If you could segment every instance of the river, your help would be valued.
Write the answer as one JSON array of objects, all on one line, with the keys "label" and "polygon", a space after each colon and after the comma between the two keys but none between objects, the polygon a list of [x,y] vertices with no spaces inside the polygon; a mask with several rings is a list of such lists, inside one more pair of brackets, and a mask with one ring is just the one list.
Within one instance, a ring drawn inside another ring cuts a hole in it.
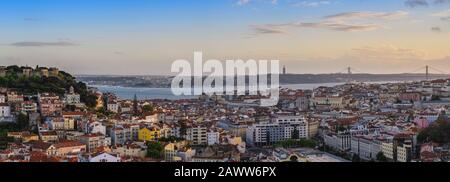
[{"label": "river", "polygon": [[[170,88],[143,88],[129,87],[111,86],[95,85],[91,85],[91,87],[96,87],[102,92],[108,92],[116,94],[119,98],[124,99],[133,99],[136,93],[137,98],[141,100],[148,99],[167,99],[172,100],[185,99],[198,98],[195,96],[179,96],[173,95]],[[310,90],[322,86],[331,87],[345,83],[314,83],[312,84],[298,84],[280,85],[284,88]],[[376,83],[387,83],[385,82],[373,82]]]}]

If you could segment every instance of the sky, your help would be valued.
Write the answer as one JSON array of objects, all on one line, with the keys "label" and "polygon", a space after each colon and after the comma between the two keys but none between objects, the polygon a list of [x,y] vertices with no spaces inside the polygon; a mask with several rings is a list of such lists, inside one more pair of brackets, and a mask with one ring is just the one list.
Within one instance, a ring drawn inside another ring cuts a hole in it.
[{"label": "sky", "polygon": [[170,72],[172,63],[179,59],[193,60],[194,51],[203,51],[204,60],[212,59],[225,60],[231,59],[280,60],[281,64],[286,66],[289,73],[331,73],[342,72],[348,65],[354,68],[355,73],[408,73],[413,72],[426,65],[436,68],[436,73],[450,71],[450,0],[132,0],[2,0],[0,8],[0,65],[21,65],[58,67],[72,74],[155,75],[177,74]]}]

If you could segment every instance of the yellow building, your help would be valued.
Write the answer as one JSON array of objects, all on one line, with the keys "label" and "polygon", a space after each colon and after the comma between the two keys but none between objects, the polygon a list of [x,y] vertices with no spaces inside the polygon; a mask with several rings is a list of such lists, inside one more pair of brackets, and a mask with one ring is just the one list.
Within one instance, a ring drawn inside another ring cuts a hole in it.
[{"label": "yellow building", "polygon": [[22,142],[26,143],[32,141],[37,141],[39,140],[39,136],[35,134],[25,134],[23,135],[22,136]]},{"label": "yellow building", "polygon": [[138,135],[138,139],[141,141],[156,141],[159,137],[160,139],[160,130],[156,128],[143,128],[139,130]]},{"label": "yellow building", "polygon": [[65,118],[64,121],[64,129],[67,130],[75,130],[75,120],[71,118]]},{"label": "yellow building", "polygon": [[40,135],[40,139],[45,142],[54,142],[58,141],[58,136],[56,132],[52,131],[53,132],[41,132]]},{"label": "yellow building", "polygon": [[32,141],[37,141],[39,140],[39,136],[35,134],[33,134],[29,132],[8,132],[7,135],[9,137],[11,137],[15,139],[16,140],[22,140],[22,142],[26,143]]},{"label": "yellow building", "polygon": [[323,105],[330,106],[334,108],[342,108],[343,104],[343,98],[341,97],[329,96],[331,97],[326,96],[323,96],[319,97],[313,97],[311,100],[312,107],[313,106],[319,106]]}]

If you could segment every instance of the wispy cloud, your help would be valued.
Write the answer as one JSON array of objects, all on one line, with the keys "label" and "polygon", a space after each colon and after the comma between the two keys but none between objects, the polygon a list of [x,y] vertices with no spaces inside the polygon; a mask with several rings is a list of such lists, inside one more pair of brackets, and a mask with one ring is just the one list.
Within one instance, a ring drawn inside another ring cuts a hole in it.
[{"label": "wispy cloud", "polygon": [[305,28],[312,28],[329,30],[347,32],[355,32],[368,31],[375,30],[381,28],[381,26],[373,24],[350,24],[335,22],[305,22],[307,23],[299,22],[292,22],[294,23],[278,24],[253,25],[251,25],[254,35],[265,34],[289,34],[288,29]]},{"label": "wispy cloud", "polygon": [[256,34],[285,34],[288,33],[284,30],[283,30],[281,26],[277,25],[272,25],[268,24],[266,25],[251,25],[251,27]]},{"label": "wispy cloud", "polygon": [[318,7],[324,5],[329,5],[332,3],[329,1],[303,1],[299,2],[296,2],[292,4],[292,6],[297,7]]},{"label": "wispy cloud", "polygon": [[434,3],[437,4],[450,3],[450,0],[435,0]]},{"label": "wispy cloud", "polygon": [[74,46],[79,45],[72,42],[65,41],[49,42],[39,42],[26,41],[22,42],[17,42],[9,44],[10,46],[23,47],[45,47],[52,46],[59,47]]},{"label": "wispy cloud", "polygon": [[427,1],[425,0],[406,0],[405,3],[406,6],[414,8],[414,7],[423,6],[427,6],[429,5]]},{"label": "wispy cloud", "polygon": [[237,0],[237,3],[236,4],[240,6],[250,4],[252,2],[257,1],[264,2],[268,2],[274,5],[278,4],[278,0]]},{"label": "wispy cloud", "polygon": [[324,22],[308,23],[304,23],[298,22],[300,23],[294,23],[290,25],[294,27],[314,28],[319,28],[332,30],[341,31],[351,32],[360,31],[367,31],[374,30],[380,28],[381,28],[381,26],[373,24],[351,24],[340,22]]},{"label": "wispy cloud", "polygon": [[431,27],[431,31],[438,33],[441,33],[442,31],[443,30],[439,27]]},{"label": "wispy cloud", "polygon": [[399,19],[404,17],[408,15],[410,13],[403,11],[397,11],[395,12],[348,12],[331,15],[325,17],[326,19],[337,20],[341,20],[360,19],[377,19],[390,20]]},{"label": "wispy cloud", "polygon": [[353,32],[370,31],[382,28],[383,26],[378,24],[370,23],[355,23],[350,20],[372,20],[374,19],[386,21],[398,19],[408,16],[408,12],[402,11],[397,11],[395,12],[348,12],[331,15],[323,17],[322,21],[312,22],[294,22],[278,24],[252,25],[251,27],[255,34],[284,34],[288,33],[288,29],[299,28],[313,28],[331,30],[336,31],[349,32]]},{"label": "wispy cloud", "polygon": [[352,55],[357,57],[361,57],[366,59],[375,60],[410,60],[421,59],[425,58],[427,54],[425,52],[412,49],[404,48],[400,48],[396,46],[392,45],[381,45],[377,46],[366,46],[352,49]]},{"label": "wispy cloud", "polygon": [[450,21],[450,9],[447,10],[436,12],[432,14],[430,15],[434,17],[439,17],[441,20],[446,21]]},{"label": "wispy cloud", "polygon": [[406,0],[405,3],[406,6],[411,8],[423,6],[430,6],[428,5],[432,4],[438,5],[446,3],[450,3],[450,0]]},{"label": "wispy cloud", "polygon": [[245,5],[251,2],[251,0],[238,0],[237,4],[240,5]]}]

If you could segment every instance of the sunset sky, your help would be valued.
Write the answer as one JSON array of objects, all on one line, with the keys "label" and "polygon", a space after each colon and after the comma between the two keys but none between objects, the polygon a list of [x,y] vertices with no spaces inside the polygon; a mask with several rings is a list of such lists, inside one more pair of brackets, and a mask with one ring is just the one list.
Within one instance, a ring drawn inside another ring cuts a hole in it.
[{"label": "sunset sky", "polygon": [[2,0],[0,7],[0,65],[28,65],[55,66],[74,74],[120,74],[133,75],[142,74],[149,75],[170,74],[171,63],[177,59],[192,59],[194,51],[203,51],[205,59],[277,59],[288,68],[289,73],[330,73],[342,71],[346,66],[353,66],[358,72],[377,73],[399,73],[410,72],[424,65],[429,65],[444,71],[450,70],[450,0]]}]

